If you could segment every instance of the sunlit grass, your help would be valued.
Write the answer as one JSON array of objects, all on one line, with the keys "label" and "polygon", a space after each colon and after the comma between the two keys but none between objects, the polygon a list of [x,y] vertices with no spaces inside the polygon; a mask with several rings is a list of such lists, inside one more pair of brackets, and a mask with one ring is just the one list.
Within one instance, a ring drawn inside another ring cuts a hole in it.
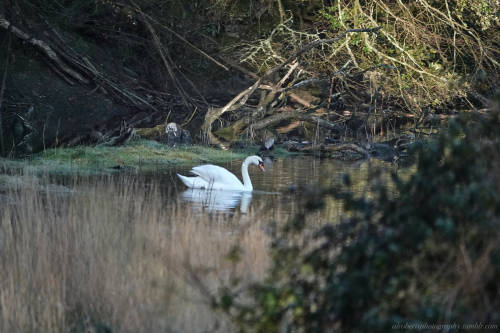
[{"label": "sunlit grass", "polygon": [[[0,169],[7,170],[22,170],[33,173],[72,174],[97,174],[113,172],[117,170],[139,171],[144,172],[160,170],[175,166],[202,163],[223,163],[231,161],[244,159],[247,155],[258,154],[258,147],[251,147],[235,150],[223,150],[201,145],[191,145],[171,147],[154,141],[142,140],[135,140],[126,145],[117,147],[99,146],[94,147],[82,146],[67,148],[52,148],[41,152],[27,159],[22,160],[0,159]],[[285,149],[279,148],[273,153],[278,157],[291,155]]]},{"label": "sunlit grass", "polygon": [[[223,283],[227,284],[231,278],[238,277],[250,282],[262,277],[268,265],[268,239],[264,226],[271,219],[279,219],[270,212],[253,207],[247,215],[229,214],[210,215],[195,213],[190,207],[162,195],[156,186],[125,176],[118,180],[106,176],[82,186],[81,182],[71,191],[53,191],[40,187],[37,178],[25,176],[24,186],[4,193],[10,200],[0,202],[0,261],[3,265],[0,274],[0,332],[81,332],[106,327],[115,332],[195,332],[218,326],[221,332],[229,331],[229,323],[209,308],[207,295],[200,292],[203,288],[211,294]],[[235,264],[226,258],[235,243],[242,247],[242,260]],[[202,287],[193,276],[199,277]]]}]

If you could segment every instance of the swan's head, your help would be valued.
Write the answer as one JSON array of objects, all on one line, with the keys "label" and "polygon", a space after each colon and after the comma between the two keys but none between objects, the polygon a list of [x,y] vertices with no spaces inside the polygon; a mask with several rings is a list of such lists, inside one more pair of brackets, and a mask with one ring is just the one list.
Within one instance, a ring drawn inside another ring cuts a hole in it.
[{"label": "swan's head", "polygon": [[260,170],[264,172],[265,171],[262,158],[259,156],[253,155],[255,156],[250,156],[246,158],[245,162],[250,163],[248,164],[253,164],[257,165],[260,169]]}]

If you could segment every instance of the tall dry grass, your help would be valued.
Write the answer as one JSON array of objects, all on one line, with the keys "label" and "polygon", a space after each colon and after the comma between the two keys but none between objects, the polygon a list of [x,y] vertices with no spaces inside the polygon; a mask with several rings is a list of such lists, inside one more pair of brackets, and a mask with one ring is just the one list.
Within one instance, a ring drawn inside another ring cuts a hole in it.
[{"label": "tall dry grass", "polygon": [[[147,184],[131,177],[117,179],[104,177],[93,181],[75,181],[72,192],[52,191],[50,187],[42,187],[35,179],[31,185],[7,193],[8,201],[1,202],[0,249],[0,332],[83,332],[108,328],[115,332],[195,332],[218,328],[221,332],[230,330],[229,323],[209,308],[206,297],[192,279],[193,271],[210,293],[222,283],[226,284],[235,274],[250,282],[263,276],[268,264],[268,238],[264,231],[264,224],[270,219],[269,212],[253,208],[247,215],[211,215],[195,213],[186,205],[173,201],[164,195],[156,185]],[[243,248],[243,258],[236,265],[224,258],[236,242]]]}]

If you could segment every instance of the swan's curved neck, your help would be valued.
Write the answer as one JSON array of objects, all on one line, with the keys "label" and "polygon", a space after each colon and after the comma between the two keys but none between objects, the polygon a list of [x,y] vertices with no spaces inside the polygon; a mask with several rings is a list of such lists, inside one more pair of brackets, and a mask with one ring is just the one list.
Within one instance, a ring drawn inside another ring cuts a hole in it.
[{"label": "swan's curved neck", "polygon": [[241,173],[242,173],[243,183],[244,188],[248,190],[253,190],[253,186],[251,182],[251,180],[248,173],[249,158],[246,158],[242,164]]}]

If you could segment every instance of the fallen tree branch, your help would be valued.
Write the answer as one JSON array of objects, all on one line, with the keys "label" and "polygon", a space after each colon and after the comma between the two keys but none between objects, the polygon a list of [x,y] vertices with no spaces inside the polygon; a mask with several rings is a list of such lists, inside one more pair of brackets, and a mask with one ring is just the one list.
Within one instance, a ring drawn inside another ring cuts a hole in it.
[{"label": "fallen tree branch", "polygon": [[244,105],[246,101],[249,97],[257,88],[261,84],[261,79],[258,79],[253,85],[241,92],[222,108],[212,108],[208,110],[205,116],[205,120],[203,126],[202,124],[202,129],[208,137],[209,143],[217,145],[223,149],[228,149],[220,140],[215,137],[211,131],[211,126],[213,122],[217,119],[223,114],[228,111],[236,110],[237,109]]},{"label": "fallen tree branch", "polygon": [[[245,129],[249,128],[250,132],[261,130],[277,125],[283,121],[288,121],[307,122],[337,133],[343,132],[345,129],[343,125],[324,119],[312,112],[316,110],[323,105],[308,109],[307,111],[303,109],[290,111],[286,109],[280,108],[281,112],[270,115],[259,121],[252,123],[254,117],[249,115],[245,116],[234,122],[230,126],[217,130],[215,134],[227,141],[234,141]],[[225,147],[228,146],[215,136],[215,140]],[[250,114],[254,112],[247,110]],[[295,125],[292,129],[296,127]]]},{"label": "fallen tree branch", "polygon": [[341,74],[345,75],[344,71],[349,65],[352,61],[353,60],[348,60],[340,69],[332,74],[331,74],[329,78],[312,78],[301,81],[289,87],[280,89],[279,92],[284,92],[295,89],[312,84],[317,83],[330,82],[331,79],[336,75]]},{"label": "fallen tree branch", "polygon": [[289,96],[291,100],[300,104],[307,108],[308,108],[312,107],[311,103],[307,101],[301,97],[296,94],[292,93],[290,93]]},{"label": "fallen tree branch", "polygon": [[[139,107],[144,106],[158,112],[156,108],[143,98],[121,87],[116,83],[108,79],[96,69],[88,59],[75,55],[71,55],[64,51],[67,47],[61,37],[53,30],[54,34],[62,45],[58,47],[57,44],[53,46],[42,40],[33,38],[31,35],[12,25],[9,21],[0,16],[0,27],[11,31],[13,35],[38,49],[44,55],[48,58],[48,64],[51,69],[70,85],[78,84],[88,85],[92,82],[99,86],[106,88],[118,99],[125,104],[130,103],[134,106]],[[70,47],[71,52],[76,54]],[[78,70],[71,68],[71,66],[78,69]]]},{"label": "fallen tree branch", "polygon": [[[345,37],[348,33],[365,32],[375,33],[382,27],[371,28],[349,29],[333,38],[316,40],[305,45],[284,61],[279,65],[266,71],[253,85],[240,93],[222,108],[214,109],[209,109],[206,114],[204,123],[202,129],[207,136],[209,143],[217,145],[223,148],[227,148],[211,131],[211,126],[213,122],[225,113],[229,111],[233,111],[238,109],[242,106],[261,84],[265,79],[286,66],[306,52],[311,49],[321,45],[335,42]],[[291,74],[291,72],[297,68],[294,64],[281,81],[277,84],[271,86],[270,93],[264,98],[260,102],[253,116],[256,116],[270,101],[276,94],[280,90],[281,86]],[[293,116],[305,121],[312,121],[316,123],[320,126],[334,130],[338,130],[339,126],[316,116],[309,115],[299,112]],[[281,121],[280,117],[288,117],[281,113],[275,115],[276,118],[266,118],[262,124],[269,122],[273,123]],[[252,129],[256,129],[260,126],[258,122],[252,125]],[[344,65],[341,70],[345,67]]]},{"label": "fallen tree branch", "polygon": [[316,115],[298,110],[294,111],[286,111],[274,114],[263,119],[251,125],[251,130],[258,130],[266,128],[279,123],[285,120],[300,120],[315,124],[326,129],[331,130],[336,132],[340,132],[344,130],[344,126],[331,122]]},{"label": "fallen tree branch", "polygon": [[56,64],[61,71],[62,75],[66,75],[73,79],[82,84],[88,84],[91,82],[85,78],[79,73],[70,68],[58,55],[47,43],[39,39],[36,39],[14,26],[8,21],[4,18],[0,16],[0,26],[6,30],[10,30],[11,33],[20,39],[27,43],[32,45],[45,55],[48,59]]},{"label": "fallen tree branch", "polygon": [[348,143],[347,144],[343,144],[325,145],[321,148],[325,151],[335,152],[336,151],[346,151],[350,150],[366,156],[368,156],[369,152],[365,149],[356,144]]},{"label": "fallen tree branch", "polygon": [[258,115],[259,112],[263,113],[267,113],[263,111],[265,111],[267,106],[268,105],[273,101],[277,93],[281,87],[299,65],[298,61],[294,61],[287,72],[283,77],[276,85],[271,85],[271,89],[267,95],[260,100],[258,105],[253,115],[254,117]]},{"label": "fallen tree branch", "polygon": [[365,158],[369,156],[369,151],[363,148],[356,144],[350,143],[343,144],[330,144],[326,145],[322,144],[318,145],[313,145],[311,144],[304,146],[289,144],[287,145],[287,149],[291,151],[295,151],[307,153],[320,152],[348,152],[350,151],[358,154]]}]

